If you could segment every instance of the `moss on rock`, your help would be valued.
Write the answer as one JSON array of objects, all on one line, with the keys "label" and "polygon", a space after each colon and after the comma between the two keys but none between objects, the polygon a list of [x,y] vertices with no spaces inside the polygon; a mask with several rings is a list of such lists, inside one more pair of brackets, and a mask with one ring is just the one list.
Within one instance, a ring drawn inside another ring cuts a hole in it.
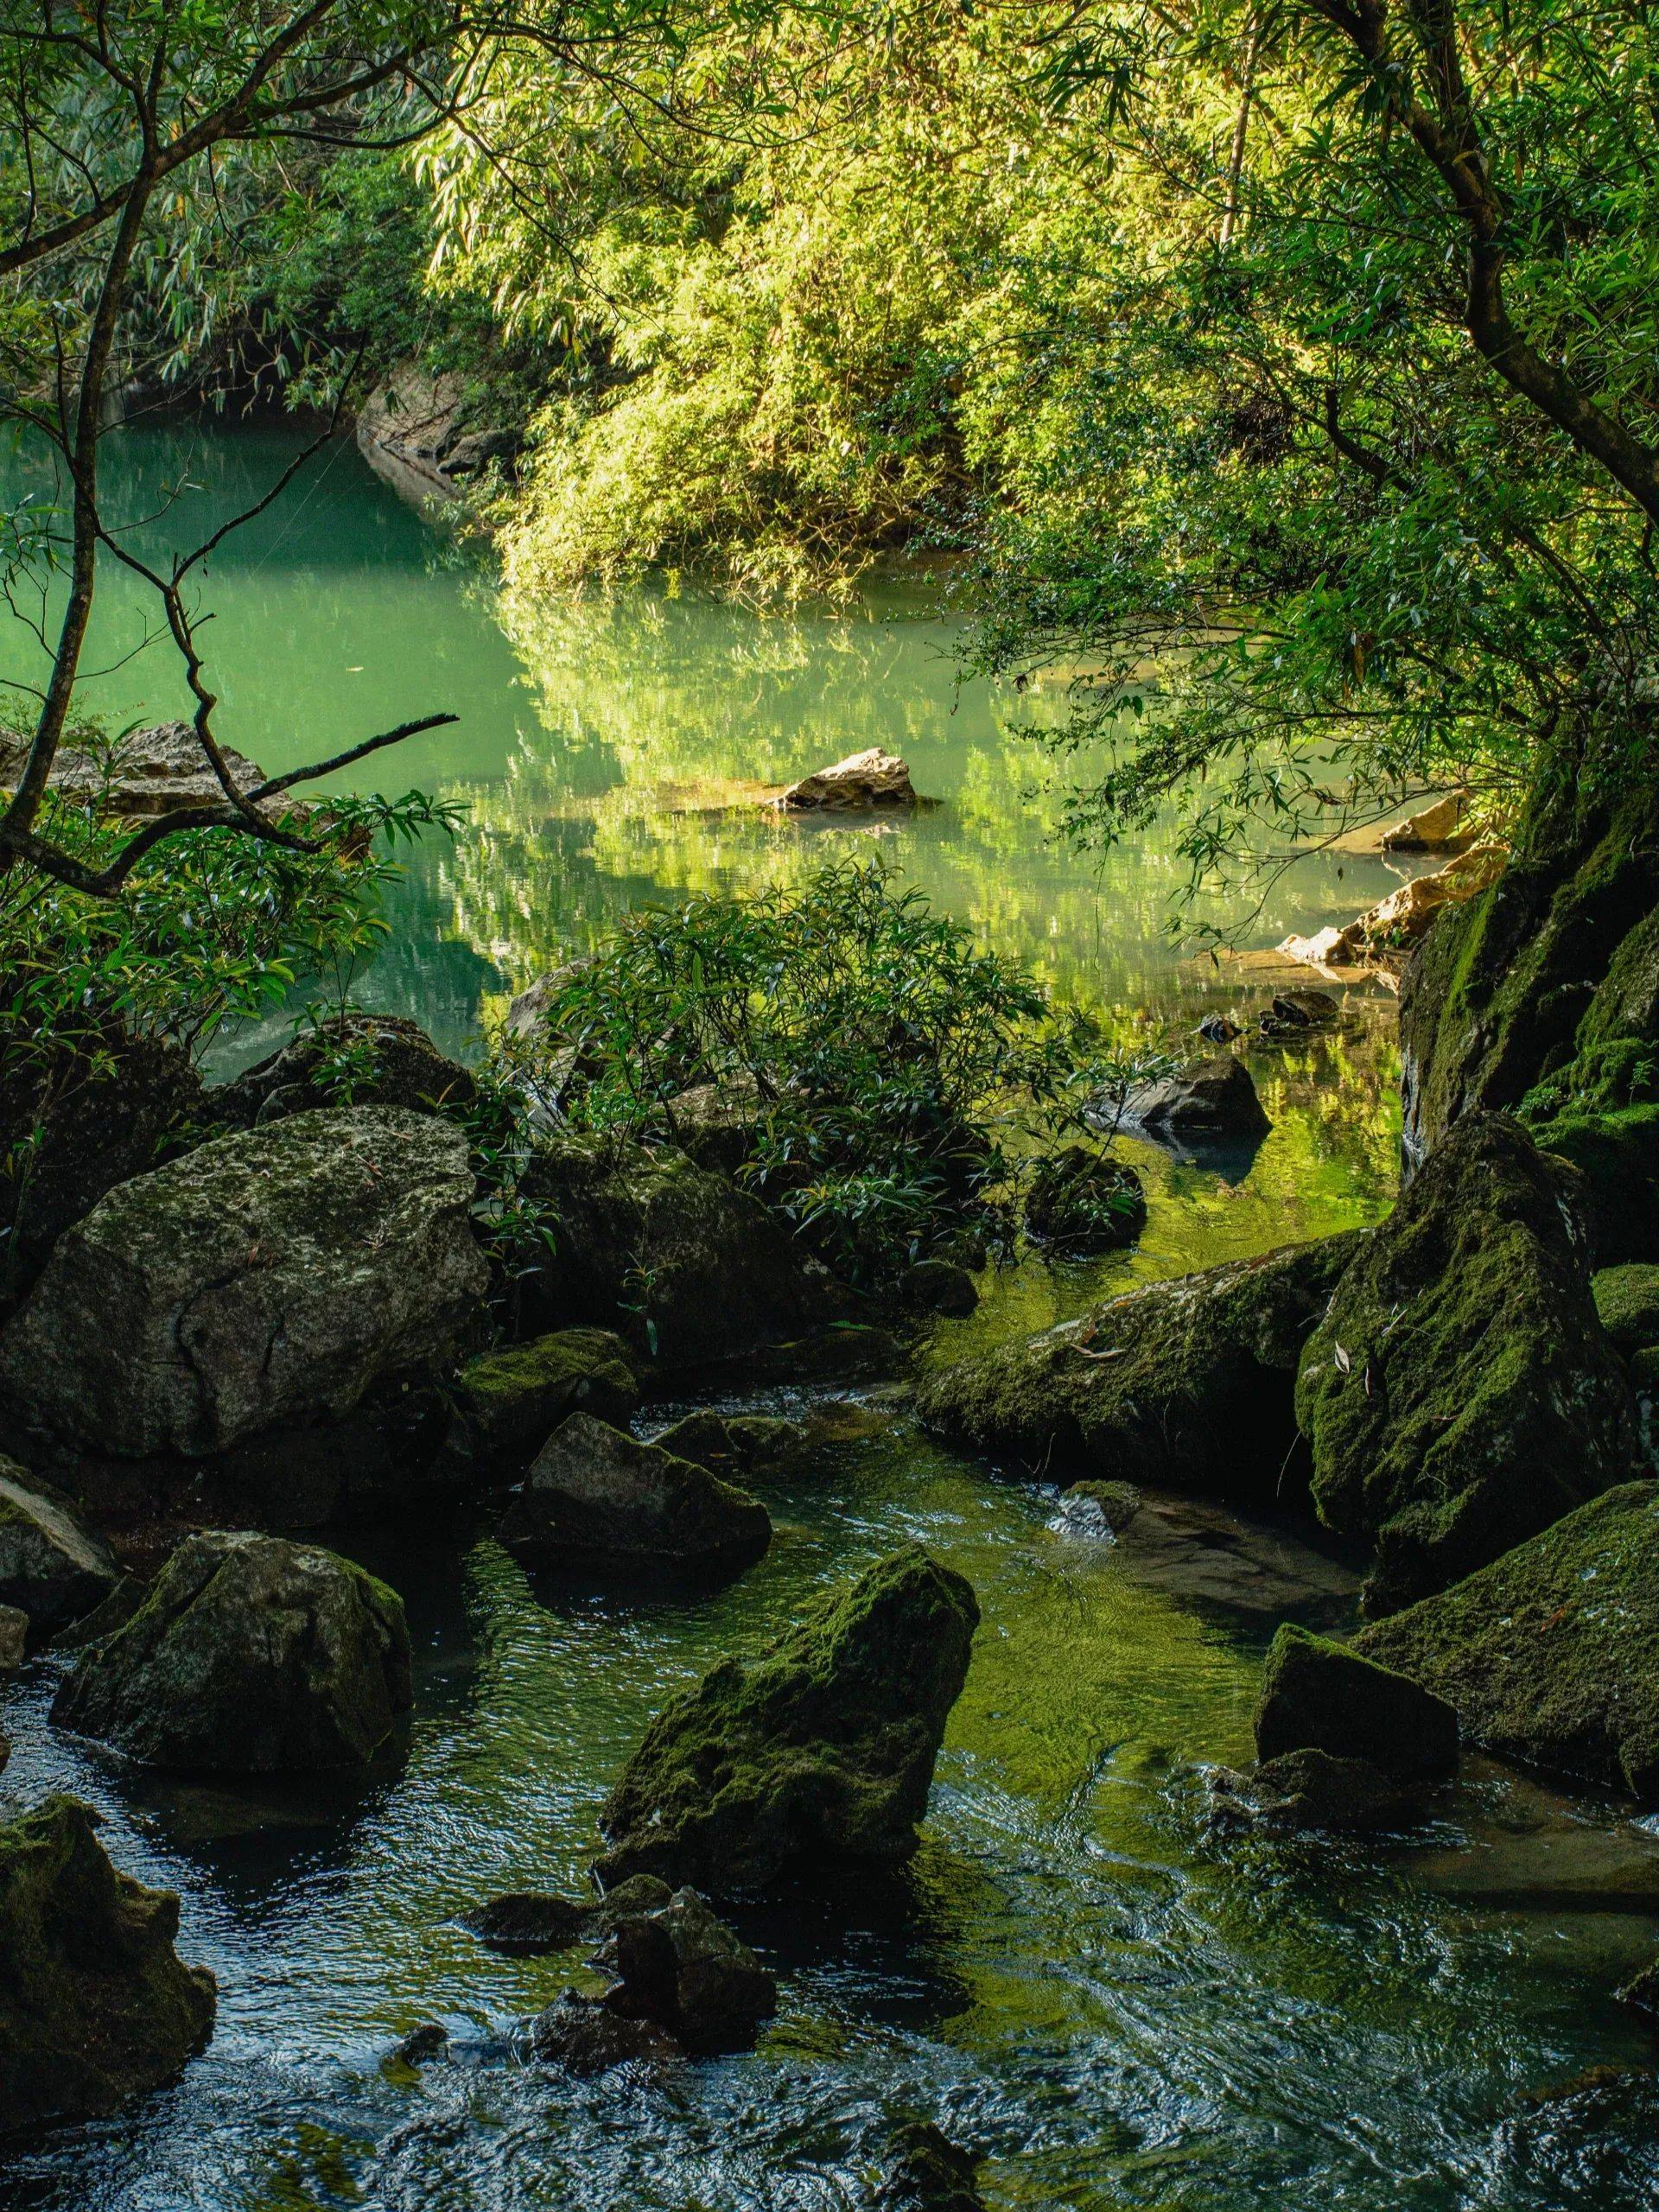
[{"label": "moss on rock", "polygon": [[1659,1264],[1629,1263],[1599,1271],[1592,1279],[1592,1295],[1603,1328],[1617,1349],[1627,1357],[1659,1344]]},{"label": "moss on rock", "polygon": [[0,2132],[105,2115],[171,2077],[210,2038],[215,2015],[215,1986],[211,1973],[182,1965],[174,1949],[180,1910],[175,1894],[144,1887],[114,1867],[94,1834],[98,1816],[75,1798],[56,1795],[0,1827]]},{"label": "moss on rock", "polygon": [[1445,1139],[1342,1280],[1300,1358],[1295,1410],[1313,1452],[1313,1497],[1320,1518],[1340,1534],[1372,1540],[1378,1554],[1365,1601],[1372,1613],[1391,1611],[1481,1567],[1639,1467],[1640,1445],[1629,1386],[1597,1320],[1566,1185],[1517,1122],[1504,1116],[1466,1115]]},{"label": "moss on rock", "polygon": [[1278,1630],[1266,1659],[1254,1726],[1258,1758],[1271,1763],[1287,1754],[1313,1749],[1340,1759],[1363,1758],[1388,1773],[1406,1778],[1444,1775],[1454,1770],[1458,1756],[1458,1721],[1455,1711],[1441,1699],[1402,1675],[1341,1644],[1290,1623]]},{"label": "moss on rock", "polygon": [[235,1773],[322,1770],[359,1764],[373,1758],[411,1702],[410,1649],[402,1601],[394,1592],[356,1565],[323,1549],[252,1534],[213,1532],[188,1537],[172,1554],[136,1613],[106,1641],[88,1647],[57,1694],[54,1721],[113,1745],[148,1764],[187,1771]]},{"label": "moss on rock", "polygon": [[1641,1481],[1607,1491],[1456,1586],[1361,1632],[1355,1649],[1424,1685],[1457,1707],[1465,1740],[1551,1772],[1627,1791],[1646,1804],[1659,1802],[1659,1484]]},{"label": "moss on rock", "polygon": [[450,1440],[454,1449],[483,1460],[509,1459],[538,1447],[562,1421],[580,1409],[615,1426],[626,1426],[639,1402],[639,1385],[623,1340],[609,1330],[575,1328],[552,1332],[483,1355],[463,1366],[453,1385],[454,1413]]},{"label": "moss on rock", "polygon": [[1659,1251],[1659,1103],[1637,1103],[1601,1112],[1569,1108],[1548,1121],[1530,1124],[1540,1148],[1567,1161],[1580,1176],[1580,1203],[1593,1262],[1599,1268],[1653,1258]]},{"label": "moss on rock", "polygon": [[1364,1240],[1355,1231],[1131,1291],[1080,1319],[950,1366],[926,1379],[918,1397],[926,1426],[950,1441],[1052,1471],[1135,1479],[1260,1503],[1281,1497],[1296,1440],[1292,1385],[1303,1344]]},{"label": "moss on rock", "polygon": [[899,1862],[914,1849],[946,1720],[963,1683],[979,1607],[966,1580],[909,1546],[819,1599],[756,1661],[724,1661],[665,1707],[648,1730],[602,1809],[601,1827],[611,1847],[597,1869],[607,1884],[639,1872],[670,1876],[717,1895],[761,1889],[789,1869]]}]

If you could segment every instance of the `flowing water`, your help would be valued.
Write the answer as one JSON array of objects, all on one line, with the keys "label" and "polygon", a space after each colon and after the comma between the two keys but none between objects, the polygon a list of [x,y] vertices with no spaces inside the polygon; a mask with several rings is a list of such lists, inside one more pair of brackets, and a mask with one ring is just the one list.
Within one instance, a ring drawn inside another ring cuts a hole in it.
[{"label": "flowing water", "polygon": [[[1204,1768],[1246,1759],[1259,1656],[1279,1618],[1351,1618],[1352,1575],[1289,1534],[1200,1521],[1188,1541],[1152,1555],[1070,1525],[1050,1484],[944,1453],[878,1392],[842,1407],[804,1470],[766,1489],[779,1535],[763,1563],[718,1595],[644,1599],[531,1576],[464,1520],[338,1538],[404,1592],[417,1653],[417,1710],[397,1758],[349,1791],[162,1785],[48,1728],[53,1662],[35,1661],[5,1694],[9,1795],[70,1786],[101,1808],[117,1860],[182,1897],[181,1951],[219,1976],[218,2033],[179,2082],[118,2120],[25,2142],[0,2170],[0,2205],[54,2212],[416,2212],[828,2211],[866,2204],[887,2126],[916,2113],[982,2153],[990,2204],[1172,2212],[1623,2212],[1659,2202],[1659,2109],[1649,2042],[1608,1993],[1654,1950],[1657,1843],[1613,1805],[1575,1804],[1478,1762],[1411,1835],[1376,1843],[1229,1838],[1207,1818]],[[389,493],[343,446],[292,502],[226,548],[207,585],[223,736],[276,770],[436,706],[465,719],[404,755],[396,779],[471,804],[461,837],[419,851],[394,899],[398,936],[359,988],[461,1046],[486,1005],[643,899],[780,880],[870,833],[796,828],[753,806],[753,789],[874,741],[903,750],[938,809],[881,831],[876,849],[1067,997],[1190,1021],[1205,1007],[1261,1003],[1262,980],[1182,962],[1160,929],[1180,867],[1163,836],[1094,866],[1044,842],[1053,805],[1018,724],[1054,707],[955,683],[946,628],[890,597],[842,618],[773,621],[643,594],[611,606],[503,605],[478,563]],[[741,1917],[782,1978],[781,2012],[755,2055],[578,2084],[518,2060],[512,2025],[586,1974],[579,1957],[498,1960],[451,1924],[454,1913],[501,1888],[580,1885],[606,1787],[651,1713],[720,1653],[753,1649],[811,1592],[912,1537],[971,1579],[985,1617],[912,1867]],[[1141,1249],[1096,1268],[1021,1268],[942,1336],[937,1356],[1073,1312],[1102,1290],[1377,1217],[1393,1189],[1386,1002],[1357,993],[1330,1040],[1252,1055],[1274,1131],[1226,1173],[1136,1147],[1153,1211]],[[183,478],[168,531],[188,532],[269,479],[289,434],[159,431],[114,448],[134,515]],[[1366,904],[1393,880],[1380,862],[1325,856],[1284,877],[1247,934],[1262,944]],[[179,690],[156,647],[134,658],[140,601],[112,581],[95,648],[111,720],[177,712]],[[452,2030],[453,2058],[416,2072],[386,2058],[403,2030],[435,2017]],[[16,632],[1,669],[27,673]]]}]

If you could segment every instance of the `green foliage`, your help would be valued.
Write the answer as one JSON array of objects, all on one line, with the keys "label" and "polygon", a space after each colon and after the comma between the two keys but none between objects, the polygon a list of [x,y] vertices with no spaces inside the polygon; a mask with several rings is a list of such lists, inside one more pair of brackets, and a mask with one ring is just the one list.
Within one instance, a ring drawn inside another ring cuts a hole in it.
[{"label": "green foliage", "polygon": [[644,907],[630,917],[594,960],[568,970],[531,1041],[501,1040],[503,1065],[547,1117],[558,1113],[576,1128],[702,1147],[713,1140],[742,1154],[742,1173],[837,1267],[865,1278],[970,1224],[1007,1226],[1011,1188],[1036,1147],[1084,1125],[1084,1113],[1145,1078],[1148,1057],[1114,1050],[1093,1023],[1054,1010],[1041,988],[1012,963],[976,949],[969,932],[871,865],[828,866],[800,887],[728,899],[701,894],[677,908]]}]

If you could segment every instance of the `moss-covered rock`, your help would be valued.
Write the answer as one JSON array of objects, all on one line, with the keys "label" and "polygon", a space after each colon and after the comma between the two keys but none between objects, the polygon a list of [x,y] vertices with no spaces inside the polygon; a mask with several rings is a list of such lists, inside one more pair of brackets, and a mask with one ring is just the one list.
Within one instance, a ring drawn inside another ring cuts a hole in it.
[{"label": "moss-covered rock", "polygon": [[402,1109],[367,1106],[298,1114],[259,1130],[216,1140],[154,1172],[118,1185],[58,1243],[39,1283],[0,1338],[0,1389],[24,1420],[85,1449],[125,1456],[214,1454],[271,1429],[346,1415],[383,1378],[448,1357],[480,1305],[488,1274],[470,1224],[474,1185],[464,1135],[441,1122]]},{"label": "moss-covered rock", "polygon": [[30,1624],[28,1616],[19,1609],[10,1605],[0,1605],[0,1679],[15,1672],[22,1665],[26,1653]]},{"label": "moss-covered rock", "polygon": [[526,1300],[549,1324],[613,1327],[650,1356],[671,1367],[700,1363],[792,1337],[822,1316],[825,1293],[783,1221],[753,1196],[680,1153],[569,1138],[538,1153],[521,1179],[521,1197],[546,1213],[556,1249],[524,1287]]},{"label": "moss-covered rock", "polygon": [[1608,1491],[1463,1582],[1361,1632],[1356,1649],[1424,1685],[1457,1707],[1464,1740],[1546,1770],[1628,1791],[1646,1804],[1659,1802],[1659,1486],[1645,1481]]},{"label": "moss-covered rock", "polygon": [[231,1083],[208,1094],[209,1110],[222,1127],[251,1128],[302,1111],[341,1104],[391,1106],[423,1114],[463,1115],[478,1100],[477,1081],[467,1069],[442,1054],[418,1024],[404,1017],[354,1010],[307,1029]]},{"label": "moss-covered rock", "polygon": [[510,1956],[544,1955],[569,1948],[581,1939],[591,1923],[591,1910],[553,1892],[517,1891],[501,1894],[458,1916],[458,1923],[487,1948]]},{"label": "moss-covered rock", "polygon": [[915,1262],[903,1269],[895,1285],[900,1302],[915,1313],[961,1317],[976,1309],[979,1294],[971,1274],[962,1266],[944,1258],[932,1257]]},{"label": "moss-covered rock", "polygon": [[950,1441],[1053,1472],[1120,1477],[1262,1503],[1283,1497],[1296,1438],[1292,1386],[1302,1346],[1363,1242],[1357,1231],[1131,1291],[1072,1322],[964,1361],[926,1378],[918,1396],[926,1426]]},{"label": "moss-covered rock", "polygon": [[1389,1612],[1481,1567],[1640,1466],[1640,1446],[1630,1390],[1596,1318],[1567,1185],[1517,1123],[1508,1116],[1470,1113],[1445,1138],[1342,1280],[1303,1353],[1296,1388],[1296,1414],[1313,1452],[1313,1500],[1332,1529],[1375,1542],[1377,1560],[1365,1595],[1368,1611]]},{"label": "moss-covered rock", "polygon": [[180,1909],[175,1894],[147,1888],[115,1869],[94,1834],[97,1815],[74,1798],[59,1795],[0,1826],[0,2133],[112,2113],[134,2096],[167,2082],[210,2038],[215,2017],[215,1984],[208,1971],[181,1965],[175,1950]]},{"label": "moss-covered rock", "polygon": [[656,2022],[688,2052],[704,2056],[749,2049],[777,2006],[777,1983],[750,1947],[714,1914],[697,1891],[684,1886],[665,1899],[631,1910],[612,1910],[610,1932],[593,1961],[617,1977],[602,2002],[620,2017]]},{"label": "moss-covered rock", "polygon": [[771,1541],[772,1527],[766,1510],[753,1496],[698,1465],[578,1412],[556,1429],[537,1457],[496,1530],[499,1541],[523,1558],[553,1566],[601,1561],[623,1569],[694,1576],[737,1569],[761,1555]]},{"label": "moss-covered rock", "polygon": [[1247,1823],[1273,1832],[1313,1830],[1365,1833],[1404,1827],[1420,1815],[1420,1797],[1413,1785],[1363,1758],[1335,1756],[1317,1747],[1287,1751],[1261,1764],[1248,1773],[1221,1768],[1211,1776],[1212,1807],[1217,1819],[1230,1824]]},{"label": "moss-covered rock", "polygon": [[1600,1270],[1592,1278],[1592,1293],[1598,1316],[1606,1334],[1618,1350],[1627,1357],[1659,1343],[1659,1264],[1630,1263]]},{"label": "moss-covered rock", "polygon": [[963,1686],[979,1609],[967,1581],[912,1546],[875,1564],[849,1585],[824,1594],[756,1661],[721,1662],[663,1710],[631,1758],[601,1812],[601,1827],[611,1845],[598,1870],[607,1882],[637,1873],[666,1874],[718,1895],[760,1889],[790,1869],[898,1862],[913,1850],[947,1717]]},{"label": "moss-covered rock", "polygon": [[685,1415],[653,1440],[662,1449],[728,1479],[773,1473],[791,1463],[805,1447],[806,1433],[801,1424],[783,1417],[738,1414],[723,1415],[706,1408]]},{"label": "moss-covered rock", "polygon": [[1259,1760],[1271,1763],[1289,1753],[1315,1749],[1338,1758],[1363,1758],[1387,1773],[1407,1777],[1442,1776],[1454,1770],[1458,1757],[1458,1719],[1452,1707],[1411,1680],[1332,1640],[1287,1623],[1277,1631],[1266,1659],[1253,1728]]},{"label": "moss-covered rock", "polygon": [[1599,1268],[1652,1259],[1659,1250],[1659,1103],[1641,1103],[1600,1111],[1568,1107],[1551,1119],[1529,1123],[1540,1148],[1569,1163],[1580,1175],[1580,1202],[1593,1264]]},{"label": "moss-covered rock", "polygon": [[950,2141],[932,2123],[911,2122],[897,2131],[890,2150],[888,2164],[874,2201],[875,2212],[984,2212],[984,2205],[976,2186],[979,2160]]},{"label": "moss-covered rock", "polygon": [[609,1330],[576,1328],[557,1331],[480,1356],[462,1367],[453,1385],[454,1415],[450,1432],[451,1447],[480,1461],[509,1460],[536,1450],[563,1419],[580,1410],[616,1427],[626,1427],[639,1402],[640,1389],[626,1344]]},{"label": "moss-covered rock", "polygon": [[147,1764],[187,1771],[241,1774],[346,1768],[372,1760],[411,1703],[410,1650],[402,1599],[355,1564],[319,1548],[248,1533],[211,1532],[187,1538],[175,1550],[131,1618],[105,1642],[87,1648],[59,1692],[52,1713],[57,1724],[113,1745]]},{"label": "moss-covered rock", "polygon": [[1033,1174],[1025,1198],[1026,1230],[1034,1243],[1062,1253],[1085,1255],[1122,1248],[1135,1241],[1146,1226],[1147,1212],[1144,1190],[1134,1168],[1103,1154],[1074,1144],[1043,1160]]},{"label": "moss-covered rock", "polygon": [[119,1573],[105,1545],[78,1524],[65,1497],[39,1486],[29,1471],[13,1461],[0,1456],[0,1604],[23,1612],[39,1632],[52,1633],[92,1611],[116,1585]]}]

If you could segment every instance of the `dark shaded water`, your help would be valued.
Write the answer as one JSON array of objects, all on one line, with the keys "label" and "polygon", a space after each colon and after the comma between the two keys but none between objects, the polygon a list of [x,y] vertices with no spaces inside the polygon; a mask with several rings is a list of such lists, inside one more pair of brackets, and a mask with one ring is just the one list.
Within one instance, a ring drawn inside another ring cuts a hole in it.
[{"label": "dark shaded water", "polygon": [[[1543,1862],[1659,1896],[1659,1844],[1612,1807],[1576,1805],[1478,1765],[1412,1838],[1382,1844],[1224,1840],[1205,1821],[1203,1765],[1245,1758],[1260,1652],[1283,1613],[1343,1618],[1342,1574],[1291,1544],[1217,1539],[1154,1566],[1065,1525],[1052,1487],[942,1453],[880,1398],[798,1477],[766,1492],[779,1533],[764,1563],[712,1598],[632,1601],[528,1577],[476,1528],[447,1523],[341,1541],[405,1592],[418,1652],[417,1709],[405,1752],[349,1796],[164,1787],[48,1728],[53,1667],[38,1661],[5,1693],[9,1795],[67,1785],[102,1807],[118,1862],[182,1894],[182,1952],[220,1977],[219,2033],[180,2082],[119,2121],[23,2145],[0,2174],[0,2203],[32,2212],[319,2211],[821,2211],[865,2204],[887,2126],[913,2111],[983,2152],[992,2205],[1173,2212],[1629,2212],[1659,2202],[1659,2111],[1649,2043],[1608,1993],[1659,1942],[1659,1917],[1516,1902]],[[477,825],[454,851],[423,854],[403,894],[409,946],[369,982],[455,1039],[487,995],[650,892],[755,880],[804,863],[800,836],[730,806],[734,783],[895,738],[946,807],[885,840],[899,864],[1076,995],[1185,1011],[1217,996],[1157,935],[1175,863],[1154,842],[1099,877],[1043,845],[1029,760],[988,694],[954,698],[935,631],[874,623],[761,626],[717,610],[640,600],[620,608],[501,609],[480,578],[342,454],[303,513],[216,576],[232,739],[276,766],[432,703],[465,696],[465,729],[408,765],[411,779],[474,800]],[[966,1693],[952,1719],[919,1858],[902,1878],[780,1904],[743,1924],[783,1975],[783,2010],[757,2055],[580,2085],[516,2061],[510,2029],[581,1972],[571,1959],[499,1961],[448,1922],[498,1888],[579,1884],[608,1781],[662,1699],[721,1653],[753,1648],[816,1587],[912,1536],[970,1577],[985,1616]],[[1058,1318],[1104,1288],[1376,1217],[1390,1200],[1394,1142],[1383,1006],[1359,1001],[1332,1044],[1255,1061],[1275,1129],[1235,1179],[1139,1149],[1153,1213],[1140,1253],[1097,1270],[1020,1269],[946,1339],[967,1344]],[[1376,894],[1325,861],[1284,886],[1262,942]],[[454,2031],[458,2057],[418,2074],[385,2063],[400,2031],[433,2016]],[[263,462],[257,440],[195,448],[209,503]],[[174,448],[151,440],[137,456],[153,478]]]}]

